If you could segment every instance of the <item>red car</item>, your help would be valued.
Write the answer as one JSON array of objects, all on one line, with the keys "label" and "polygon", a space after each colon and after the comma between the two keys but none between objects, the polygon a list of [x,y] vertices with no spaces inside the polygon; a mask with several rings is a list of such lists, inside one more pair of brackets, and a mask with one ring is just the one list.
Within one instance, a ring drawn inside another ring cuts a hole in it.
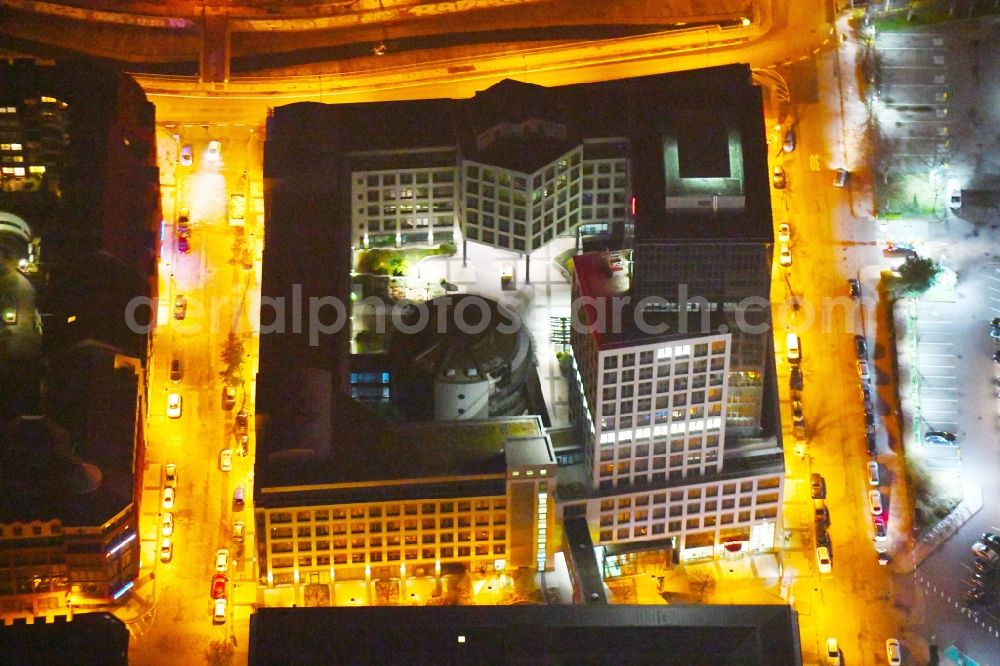
[{"label": "red car", "polygon": [[178,251],[182,254],[188,254],[190,251],[190,245],[188,239],[185,237],[178,237],[177,247]]},{"label": "red car", "polygon": [[226,575],[220,573],[213,576],[211,587],[211,597],[214,599],[222,599],[226,597],[226,588],[228,581],[228,579]]}]

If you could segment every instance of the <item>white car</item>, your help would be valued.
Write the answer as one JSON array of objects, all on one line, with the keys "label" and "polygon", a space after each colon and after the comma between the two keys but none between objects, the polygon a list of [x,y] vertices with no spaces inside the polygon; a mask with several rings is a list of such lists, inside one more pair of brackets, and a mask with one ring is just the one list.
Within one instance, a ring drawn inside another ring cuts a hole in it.
[{"label": "white car", "polygon": [[819,574],[827,574],[831,572],[832,568],[832,562],[830,556],[829,549],[825,546],[816,547],[816,554],[818,565]]},{"label": "white car", "polygon": [[219,464],[221,472],[229,472],[232,468],[232,450],[227,448],[220,451]]},{"label": "white car", "polygon": [[778,232],[778,239],[780,243],[790,243],[790,224],[784,223],[779,225]]},{"label": "white car", "polygon": [[948,195],[948,206],[952,209],[959,209],[962,205],[962,192],[956,179],[949,179],[947,186],[949,194]]},{"label": "white car", "polygon": [[224,598],[220,598],[215,600],[214,599],[213,622],[215,624],[220,624],[225,623],[226,619],[227,600]]},{"label": "white car", "polygon": [[216,570],[221,573],[226,573],[228,570],[228,561],[229,553],[228,549],[218,549],[216,557]]},{"label": "white car", "polygon": [[883,511],[882,497],[880,492],[877,490],[870,490],[868,496],[870,510],[873,516],[878,516],[882,515]]},{"label": "white car", "polygon": [[171,509],[174,507],[175,499],[175,492],[174,488],[168,488],[170,487],[164,489],[163,494],[162,504],[164,509]]},{"label": "white car", "polygon": [[172,560],[173,548],[172,540],[169,537],[162,540],[160,550],[160,561],[166,563]]},{"label": "white car", "polygon": [[179,418],[182,414],[182,398],[180,394],[176,393],[169,393],[167,401],[167,413],[168,417],[174,419]]},{"label": "white car", "polygon": [[858,374],[861,379],[866,380],[870,379],[870,368],[867,360],[858,360],[857,363],[857,368]]},{"label": "white car", "polygon": [[878,486],[880,481],[879,474],[879,468],[878,463],[874,461],[867,462],[867,473],[868,481],[871,486]]},{"label": "white car", "polygon": [[172,535],[174,528],[174,522],[173,515],[170,511],[163,514],[161,525],[161,532],[164,537],[168,537]]},{"label": "white car", "polygon": [[789,267],[792,263],[792,258],[790,250],[787,244],[781,244],[779,252],[779,264],[784,267]]},{"label": "white car", "polygon": [[826,661],[829,666],[840,666],[840,651],[837,639],[833,637],[829,637],[826,642]]},{"label": "white car", "polygon": [[221,142],[215,140],[209,141],[206,158],[212,161],[218,161],[221,156]]},{"label": "white car", "polygon": [[901,649],[900,640],[893,638],[886,639],[886,649],[887,661],[890,666],[898,666],[902,663],[901,658]]}]

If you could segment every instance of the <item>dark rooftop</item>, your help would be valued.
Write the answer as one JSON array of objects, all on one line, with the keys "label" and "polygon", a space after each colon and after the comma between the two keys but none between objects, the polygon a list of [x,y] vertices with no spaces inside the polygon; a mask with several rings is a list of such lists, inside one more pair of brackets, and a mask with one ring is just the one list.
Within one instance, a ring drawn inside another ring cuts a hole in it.
[{"label": "dark rooftop", "polygon": [[675,664],[684,666],[725,664],[794,666],[801,663],[796,613],[787,605],[726,606],[677,604],[668,606],[561,606],[557,605],[328,608],[262,608],[251,616],[249,666],[284,665],[292,658],[296,664],[436,664],[595,664]]},{"label": "dark rooftop", "polygon": [[56,622],[44,623],[44,616],[37,618],[33,624],[18,623],[9,625],[0,624],[0,664],[23,666],[49,666],[53,664],[76,665],[125,666],[128,662],[129,632],[125,624],[110,613],[84,613],[75,615],[71,621],[65,621],[65,616],[56,616]]}]

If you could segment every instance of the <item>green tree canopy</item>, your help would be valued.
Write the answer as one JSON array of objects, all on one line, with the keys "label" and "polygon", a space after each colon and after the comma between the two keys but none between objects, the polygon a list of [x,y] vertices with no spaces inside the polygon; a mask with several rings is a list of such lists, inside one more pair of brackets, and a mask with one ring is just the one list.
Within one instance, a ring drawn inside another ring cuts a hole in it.
[{"label": "green tree canopy", "polygon": [[235,386],[243,383],[242,366],[245,355],[245,350],[243,342],[235,332],[230,332],[223,346],[221,354],[221,359],[224,367],[220,372],[220,376],[225,380],[227,384]]},{"label": "green tree canopy", "polygon": [[918,294],[926,292],[936,281],[941,271],[940,265],[930,258],[919,257],[914,255],[907,258],[897,271],[898,275],[894,286],[897,291]]}]

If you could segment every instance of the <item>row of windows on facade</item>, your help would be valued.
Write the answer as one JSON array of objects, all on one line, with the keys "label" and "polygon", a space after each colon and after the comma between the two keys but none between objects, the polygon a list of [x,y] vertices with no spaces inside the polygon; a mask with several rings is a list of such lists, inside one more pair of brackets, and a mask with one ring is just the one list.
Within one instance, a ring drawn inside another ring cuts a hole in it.
[{"label": "row of windows on facade", "polygon": [[639,459],[622,460],[615,463],[603,463],[598,470],[598,477],[603,479],[615,477],[631,477],[635,475],[647,475],[651,472],[661,471],[665,472],[670,471],[699,470],[705,467],[715,467],[718,461],[719,454],[718,449],[705,449],[703,458],[702,452],[693,453],[686,456],[678,455],[668,457],[658,457]]},{"label": "row of windows on facade", "polygon": [[[721,388],[712,403],[701,399],[688,406],[683,396],[674,396],[672,408],[659,408],[659,401],[655,412],[648,399],[633,400],[625,400],[618,403],[613,402],[601,404],[601,430],[632,428],[632,424],[615,423],[615,414],[632,415],[635,407],[636,424],[637,428],[635,435],[635,439],[661,438],[689,432],[695,433],[706,429],[710,430],[717,429],[717,423],[696,423],[696,421],[707,417],[721,417],[723,407]],[[653,423],[652,432],[648,432],[651,420]],[[625,435],[625,439],[631,439],[631,435]],[[668,400],[664,397],[656,400]]]},{"label": "row of windows on facade", "polygon": [[[642,366],[651,366],[655,362],[659,363],[666,359],[682,359],[688,357],[707,358],[711,352],[711,356],[724,356],[726,351],[726,340],[715,340],[710,343],[684,344],[640,351],[617,354],[609,354],[604,357],[604,369],[630,369],[637,365]],[[665,364],[669,366],[669,362]]]},{"label": "row of windows on facade", "polygon": [[[332,555],[320,555],[274,556],[270,558],[270,567],[274,569],[285,569],[295,567],[304,567],[352,564],[363,564],[401,561],[430,564],[440,561],[466,560],[474,555],[478,557],[505,555],[506,549],[503,544],[495,544],[491,547],[486,545],[454,547],[442,547],[438,549],[419,549],[342,553],[336,553]],[[276,578],[275,583],[292,582],[284,579],[280,580]],[[483,561],[484,565],[492,561]]]},{"label": "row of windows on facade", "polygon": [[[623,445],[602,447],[600,451],[600,460],[603,462],[619,460],[648,459],[652,456],[665,456],[667,452],[667,440],[650,442],[627,442]],[[702,435],[671,439],[670,443],[670,454],[678,454],[688,452],[702,452],[716,449],[719,445],[721,437],[717,434]]]},{"label": "row of windows on facade", "polygon": [[720,516],[704,516],[700,518],[691,518],[684,521],[670,521],[666,523],[655,523],[651,525],[635,525],[616,528],[607,528],[599,530],[599,541],[603,543],[626,541],[652,536],[660,537],[679,536],[693,530],[711,529],[719,525],[749,525],[757,521],[775,519],[777,515],[777,507],[763,507],[752,512],[746,511],[737,514],[724,514]]},{"label": "row of windows on facade", "polygon": [[420,502],[401,504],[364,504],[308,510],[300,510],[295,512],[281,511],[269,511],[267,517],[270,524],[277,524],[293,522],[321,522],[347,518],[378,518],[385,516],[441,514],[466,513],[470,511],[506,511],[506,498],[482,498],[475,500],[428,502]]},{"label": "row of windows on facade", "polygon": [[[704,498],[698,501],[673,503],[669,506],[656,506],[651,508],[647,506],[636,506],[624,508],[616,512],[601,512],[600,523],[602,527],[664,520],[668,517],[675,518],[699,517],[708,514],[720,514],[720,512],[733,512],[737,507],[737,497],[728,498]],[[738,508],[749,510],[759,506],[776,504],[778,500],[778,491],[774,490],[753,495],[744,495],[738,498]]]},{"label": "row of windows on facade", "polygon": [[[635,371],[629,370],[622,371],[621,379],[613,372],[603,373],[602,401],[657,395],[662,397],[679,394],[683,392],[701,390],[707,386],[720,387],[725,384],[724,364],[726,359],[712,359],[710,375],[702,362],[697,362],[693,371],[685,364],[679,364],[674,369],[674,379],[658,379],[655,383],[651,381],[652,377],[652,368],[639,370],[639,381],[635,379]],[[665,367],[660,371],[659,377],[670,377],[670,367]]]},{"label": "row of windows on facade", "polygon": [[[686,390],[679,387],[689,380],[693,384],[701,381],[701,387],[705,385],[706,377],[708,385],[719,386],[724,382],[725,357],[712,359],[710,366],[708,361],[697,361],[692,364],[684,363],[671,364],[665,363],[655,367],[655,378],[660,379],[673,376],[684,380],[680,382],[675,382],[678,386],[677,390]],[[602,376],[602,389],[618,384],[633,385],[637,382],[644,382],[651,381],[654,377],[654,365],[636,370],[605,371]],[[652,383],[648,387],[652,395]],[[670,387],[663,387],[670,391]]]},{"label": "row of windows on facade", "polygon": [[[504,529],[453,532],[398,535],[389,535],[385,537],[368,535],[353,538],[349,541],[345,539],[292,541],[291,528],[272,528],[271,538],[267,544],[271,553],[291,552],[296,549],[302,551],[358,550],[416,545],[425,545],[463,543],[506,543],[506,533]],[[310,537],[299,534],[299,538]]]},{"label": "row of windows on facade", "polygon": [[375,173],[359,174],[355,175],[355,182],[357,186],[364,185],[370,188],[376,188],[380,186],[415,185],[453,183],[456,178],[456,167],[444,167],[437,169],[416,169],[408,171],[397,170]]},{"label": "row of windows on facade", "polygon": [[[623,175],[612,178],[580,178],[578,173],[574,173],[570,178],[560,177],[531,192],[530,196],[526,193],[473,180],[467,180],[463,190],[467,196],[467,205],[478,208],[487,203],[519,207],[526,207],[530,201],[534,205],[543,204],[547,208],[551,208],[553,199],[561,203],[572,197],[580,196],[581,202],[587,205],[597,204],[608,205],[614,203],[624,204],[628,185],[627,177]],[[397,196],[383,194],[383,201]],[[369,192],[369,201],[376,201]]]},{"label": "row of windows on facade", "polygon": [[312,523],[297,523],[297,528],[280,526],[289,524],[271,521],[271,533],[276,538],[291,538],[293,533],[300,537],[339,535],[347,534],[349,529],[351,534],[367,533],[371,534],[409,532],[427,532],[439,530],[446,530],[493,526],[503,528],[506,523],[506,513],[485,513],[454,517],[393,520],[383,521],[377,518],[369,519],[359,519],[355,522]]}]

